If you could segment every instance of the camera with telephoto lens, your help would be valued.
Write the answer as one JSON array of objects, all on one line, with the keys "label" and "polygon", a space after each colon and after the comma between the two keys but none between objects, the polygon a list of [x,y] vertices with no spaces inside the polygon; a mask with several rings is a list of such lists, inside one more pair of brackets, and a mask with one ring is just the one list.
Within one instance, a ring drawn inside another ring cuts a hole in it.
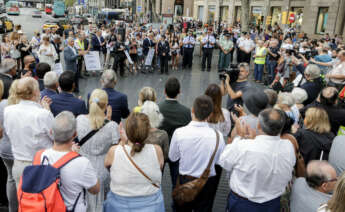
[{"label": "camera with telephoto lens", "polygon": [[220,80],[224,80],[225,82],[226,78],[226,75],[229,75],[230,79],[230,83],[236,82],[239,76],[240,71],[237,64],[231,64],[229,69],[226,69],[222,71],[223,72],[219,74],[219,78]]}]

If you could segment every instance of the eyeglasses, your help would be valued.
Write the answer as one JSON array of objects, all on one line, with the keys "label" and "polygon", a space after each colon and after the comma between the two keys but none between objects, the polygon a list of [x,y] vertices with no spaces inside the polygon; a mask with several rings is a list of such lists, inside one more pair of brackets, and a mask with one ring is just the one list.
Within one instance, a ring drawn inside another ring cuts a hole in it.
[{"label": "eyeglasses", "polygon": [[336,178],[334,178],[329,180],[323,181],[327,183],[330,182],[335,182],[339,179]]}]

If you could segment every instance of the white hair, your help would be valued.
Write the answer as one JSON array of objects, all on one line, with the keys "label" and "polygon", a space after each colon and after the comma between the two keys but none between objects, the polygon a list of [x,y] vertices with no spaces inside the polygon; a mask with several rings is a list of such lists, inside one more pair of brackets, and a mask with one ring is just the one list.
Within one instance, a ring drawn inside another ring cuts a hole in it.
[{"label": "white hair", "polygon": [[286,105],[289,107],[293,106],[295,104],[295,100],[292,94],[290,93],[284,92],[282,92],[278,94],[277,104],[281,104]]},{"label": "white hair", "polygon": [[149,119],[151,127],[154,128],[158,128],[163,120],[163,115],[160,113],[158,105],[155,102],[151,101],[145,101],[141,108],[141,112],[147,115]]},{"label": "white hair", "polygon": [[291,93],[294,99],[297,104],[301,104],[306,100],[308,99],[308,95],[306,91],[304,89],[297,87],[295,87],[292,91]]},{"label": "white hair", "polygon": [[43,81],[44,83],[45,88],[46,87],[50,87],[56,85],[58,82],[58,76],[56,72],[50,71],[48,72],[44,75]]},{"label": "white hair", "polygon": [[309,76],[311,80],[316,79],[320,77],[320,69],[317,65],[313,64],[309,64],[306,68],[304,73]]},{"label": "white hair", "polygon": [[73,136],[76,131],[76,120],[74,116],[71,112],[67,111],[63,111],[56,116],[53,122],[52,130],[54,138],[54,141],[60,144],[63,144],[68,142]]},{"label": "white hair", "polygon": [[114,88],[117,81],[117,77],[115,73],[112,69],[108,69],[106,70],[105,70],[101,76],[100,82],[101,82],[103,88]]}]

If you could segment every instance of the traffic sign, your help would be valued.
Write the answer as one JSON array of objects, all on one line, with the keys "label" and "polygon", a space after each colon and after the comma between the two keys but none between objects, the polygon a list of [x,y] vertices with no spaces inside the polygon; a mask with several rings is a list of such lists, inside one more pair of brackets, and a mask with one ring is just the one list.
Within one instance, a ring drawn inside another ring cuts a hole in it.
[{"label": "traffic sign", "polygon": [[137,12],[141,12],[142,8],[143,7],[139,6],[137,8]]}]

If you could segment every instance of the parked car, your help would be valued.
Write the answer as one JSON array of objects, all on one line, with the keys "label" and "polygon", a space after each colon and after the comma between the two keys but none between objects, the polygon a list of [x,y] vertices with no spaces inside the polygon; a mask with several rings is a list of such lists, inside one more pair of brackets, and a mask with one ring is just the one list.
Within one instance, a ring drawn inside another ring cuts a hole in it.
[{"label": "parked car", "polygon": [[59,26],[62,26],[64,30],[71,29],[72,27],[72,25],[68,20],[64,19],[55,19],[57,20],[48,21],[43,25],[43,29],[54,28],[59,28]]},{"label": "parked car", "polygon": [[35,18],[42,18],[42,12],[39,10],[35,10],[34,12],[33,10],[32,17]]},{"label": "parked car", "polygon": [[1,16],[0,19],[0,33],[6,33],[12,31],[13,31],[14,25],[12,21],[13,20],[11,20],[6,16]]}]

